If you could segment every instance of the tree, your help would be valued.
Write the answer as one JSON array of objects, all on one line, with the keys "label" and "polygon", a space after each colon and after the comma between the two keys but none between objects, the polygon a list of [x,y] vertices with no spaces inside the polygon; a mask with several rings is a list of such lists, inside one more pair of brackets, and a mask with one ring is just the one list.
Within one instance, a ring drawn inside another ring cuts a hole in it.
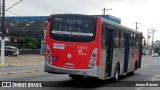
[{"label": "tree", "polygon": [[35,49],[38,47],[36,46],[40,43],[34,38],[28,38],[28,37],[24,39],[24,44],[27,44],[30,48],[34,50]]}]

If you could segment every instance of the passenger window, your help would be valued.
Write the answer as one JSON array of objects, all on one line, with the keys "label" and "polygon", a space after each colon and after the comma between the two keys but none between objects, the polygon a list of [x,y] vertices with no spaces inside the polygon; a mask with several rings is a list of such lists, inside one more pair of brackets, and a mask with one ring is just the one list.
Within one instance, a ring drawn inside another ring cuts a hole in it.
[{"label": "passenger window", "polygon": [[120,41],[120,48],[124,48],[124,31],[120,30],[119,34],[121,35],[119,37]]},{"label": "passenger window", "polygon": [[115,44],[114,42],[114,48],[119,48],[119,30],[117,29],[115,29],[115,33],[114,37],[115,35],[114,40]]},{"label": "passenger window", "polygon": [[102,48],[106,48],[106,26],[103,25],[102,28]]}]

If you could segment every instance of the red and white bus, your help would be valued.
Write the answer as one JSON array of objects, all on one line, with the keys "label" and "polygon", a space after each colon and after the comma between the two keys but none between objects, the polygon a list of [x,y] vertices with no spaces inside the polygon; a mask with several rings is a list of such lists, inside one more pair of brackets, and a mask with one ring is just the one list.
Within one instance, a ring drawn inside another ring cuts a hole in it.
[{"label": "red and white bus", "polygon": [[123,26],[107,20],[103,18],[90,15],[68,14],[55,14],[57,15],[53,15],[49,16],[48,21],[48,28],[46,38],[46,45],[47,43],[45,58],[45,64],[44,71],[50,73],[56,73],[69,74],[70,77],[74,79],[82,78],[87,76],[92,77],[96,77],[103,80],[109,78],[114,77],[114,80],[118,80],[119,76],[128,73],[132,72],[132,73],[136,70],[141,67],[142,47],[142,43],[143,35],[142,33]]}]

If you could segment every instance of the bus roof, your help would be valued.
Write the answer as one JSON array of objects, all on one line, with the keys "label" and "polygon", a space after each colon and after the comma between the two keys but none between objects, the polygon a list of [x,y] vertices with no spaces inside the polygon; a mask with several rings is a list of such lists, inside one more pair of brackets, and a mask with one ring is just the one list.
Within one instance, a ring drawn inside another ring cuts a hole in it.
[{"label": "bus roof", "polygon": [[120,24],[118,24],[114,22],[107,20],[107,19],[100,17],[101,18],[102,18],[103,22],[113,26],[117,27],[126,31],[130,31],[136,33],[142,34],[142,32],[138,31],[135,30],[127,27]]}]

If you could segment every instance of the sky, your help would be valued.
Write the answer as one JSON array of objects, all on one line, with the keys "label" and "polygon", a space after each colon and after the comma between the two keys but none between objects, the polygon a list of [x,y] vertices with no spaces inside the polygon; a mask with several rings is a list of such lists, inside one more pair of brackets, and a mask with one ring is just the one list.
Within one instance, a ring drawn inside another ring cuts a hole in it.
[{"label": "sky", "polygon": [[[108,14],[121,18],[122,24],[123,25],[130,28],[135,29],[136,27],[135,22],[141,23],[139,24],[138,25],[138,31],[144,32],[143,33],[145,38],[148,34],[148,29],[152,29],[156,30],[154,40],[160,40],[160,0],[21,0],[5,0],[6,2],[6,9],[18,2],[20,1],[22,1],[10,9],[6,11],[6,16],[48,16],[51,14],[62,14],[69,13],[80,14],[95,15],[99,15],[103,14],[102,8],[108,8],[108,9],[112,8],[112,10],[110,10],[106,11],[106,14]],[[150,30],[150,34],[151,36],[151,32]]]}]

